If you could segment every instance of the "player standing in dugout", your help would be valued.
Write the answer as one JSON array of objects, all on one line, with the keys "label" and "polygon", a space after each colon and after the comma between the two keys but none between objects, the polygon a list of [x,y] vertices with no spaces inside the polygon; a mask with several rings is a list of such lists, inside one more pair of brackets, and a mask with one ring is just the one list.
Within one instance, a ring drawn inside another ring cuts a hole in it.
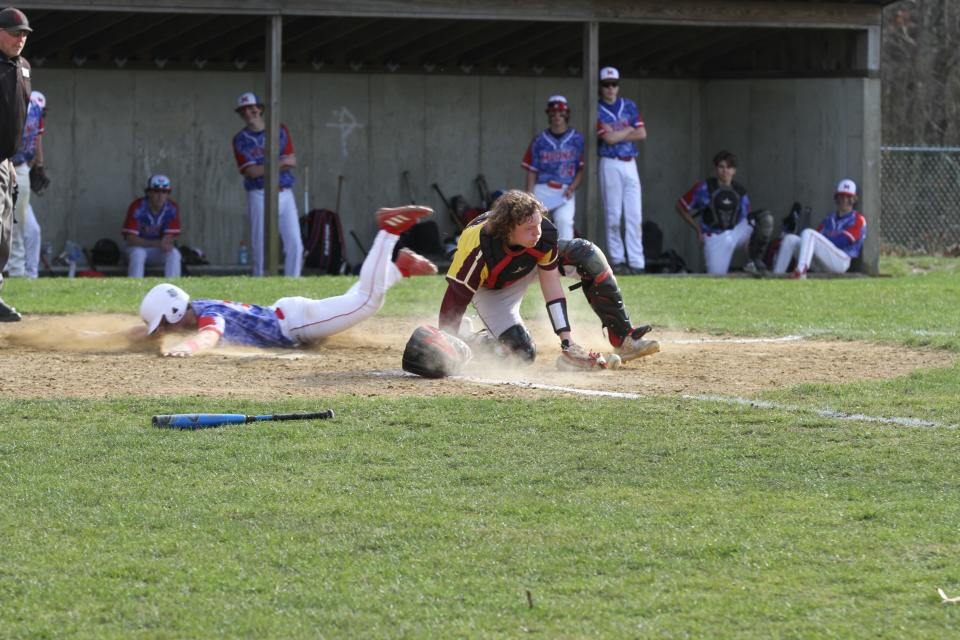
[{"label": "player standing in dugout", "polygon": [[[9,258],[13,223],[13,212],[16,195],[16,182],[15,171],[10,159],[16,153],[21,140],[31,93],[30,64],[20,55],[26,43],[27,36],[32,30],[24,13],[12,7],[0,10],[0,291],[3,285],[2,272]],[[21,320],[20,314],[0,298],[0,322],[12,322]]]}]

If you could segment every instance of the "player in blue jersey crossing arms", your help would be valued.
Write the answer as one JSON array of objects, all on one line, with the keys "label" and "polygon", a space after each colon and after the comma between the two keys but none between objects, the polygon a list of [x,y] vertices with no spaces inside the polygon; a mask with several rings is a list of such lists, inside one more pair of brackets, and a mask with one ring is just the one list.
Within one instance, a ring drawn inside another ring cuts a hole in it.
[{"label": "player in blue jersey crossing arms", "polygon": [[774,264],[774,272],[785,273],[793,259],[797,260],[796,269],[791,273],[791,278],[804,279],[809,270],[833,273],[845,273],[850,267],[851,261],[860,255],[867,232],[867,225],[864,216],[854,208],[857,202],[857,186],[852,179],[843,179],[838,183],[834,197],[838,209],[826,217],[816,230],[809,228],[802,231],[800,235],[787,234],[783,239]]},{"label": "player in blue jersey crossing arms", "polygon": [[186,333],[183,339],[162,348],[162,355],[177,357],[192,356],[211,349],[221,343],[261,347],[288,348],[303,346],[343,331],[374,315],[384,303],[387,290],[404,277],[437,274],[437,268],[430,261],[404,247],[394,255],[399,235],[433,211],[428,207],[381,208],[376,215],[380,229],[362,266],[358,281],[344,295],[318,300],[301,297],[281,298],[268,307],[231,301],[207,299],[193,299],[183,290],[173,284],[160,284],[150,290],[141,303],[140,314],[145,324],[127,334],[131,339],[143,339],[168,333]]},{"label": "player in blue jersey crossing arms", "polygon": [[[265,105],[255,93],[247,92],[238,97],[236,110],[246,126],[233,137],[233,148],[237,166],[244,179],[251,230],[252,272],[254,276],[264,276],[264,191],[266,128],[264,117]],[[286,126],[281,123],[278,135],[279,145],[279,207],[277,224],[284,255],[284,275],[290,277],[300,277],[303,260],[303,245],[297,208],[292,189],[296,181],[292,171],[297,164],[292,138]]]},{"label": "player in blue jersey crossing arms", "polygon": [[579,132],[568,126],[570,111],[566,97],[555,94],[548,99],[546,110],[549,127],[538,134],[531,142],[523,158],[522,165],[527,171],[526,191],[533,194],[548,209],[550,218],[557,227],[559,240],[569,240],[574,239],[575,193],[583,177],[584,138]]},{"label": "player in blue jersey crossing arms", "polygon": [[[647,135],[646,125],[634,101],[619,96],[620,74],[615,67],[604,67],[600,72],[600,96],[596,134],[599,139],[598,155],[600,156],[599,179],[606,220],[607,255],[616,274],[642,273],[646,266],[642,243],[642,191],[636,161],[638,153],[636,143],[646,139]],[[623,226],[623,238],[621,238],[621,222]]]}]

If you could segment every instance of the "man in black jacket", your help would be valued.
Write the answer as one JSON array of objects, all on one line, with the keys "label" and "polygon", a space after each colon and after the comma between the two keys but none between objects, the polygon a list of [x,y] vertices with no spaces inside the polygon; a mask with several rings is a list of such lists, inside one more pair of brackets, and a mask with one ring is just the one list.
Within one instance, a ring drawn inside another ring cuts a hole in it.
[{"label": "man in black jacket", "polygon": [[[9,257],[14,205],[16,194],[16,174],[10,159],[16,152],[22,136],[31,91],[29,63],[20,55],[25,45],[28,33],[32,32],[26,16],[17,9],[9,7],[0,11],[0,289],[2,289],[2,272]],[[14,308],[9,306],[0,298],[0,322],[20,321],[21,316]]]}]

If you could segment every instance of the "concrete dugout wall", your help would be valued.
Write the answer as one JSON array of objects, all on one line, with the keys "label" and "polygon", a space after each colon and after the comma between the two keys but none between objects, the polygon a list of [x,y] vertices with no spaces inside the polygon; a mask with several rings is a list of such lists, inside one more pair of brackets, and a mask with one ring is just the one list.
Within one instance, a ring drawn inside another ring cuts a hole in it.
[{"label": "concrete dugout wall", "polygon": [[[589,137],[593,129],[584,120],[581,79],[475,76],[351,75],[287,73],[282,80],[283,120],[291,130],[299,163],[296,196],[302,214],[306,185],[311,207],[335,207],[338,176],[344,176],[340,208],[346,231],[354,230],[368,246],[376,230],[371,214],[379,206],[400,204],[409,200],[400,175],[409,172],[413,200],[435,207],[442,232],[454,231],[431,184],[437,182],[448,196],[462,194],[472,203],[479,201],[474,179],[483,172],[491,189],[522,188],[526,177],[519,163],[532,136],[546,126],[545,101],[550,94],[565,94],[573,107],[572,125]],[[182,206],[184,244],[203,248],[213,264],[235,263],[239,241],[247,235],[244,193],[231,151],[231,137],[244,125],[232,110],[237,96],[247,90],[263,91],[262,73],[43,69],[35,68],[34,86],[49,98],[44,149],[53,184],[45,195],[32,200],[47,240],[58,250],[68,238],[89,247],[102,236],[120,240],[119,230],[129,202],[141,194],[149,173],[167,173],[174,182],[173,196]],[[712,172],[710,158],[718,148],[729,148],[741,158],[738,176],[747,186],[756,206],[771,208],[780,219],[795,199],[812,206],[816,220],[830,209],[832,188],[842,175],[860,181],[864,155],[864,80],[623,80],[621,94],[638,101],[650,135],[643,144],[639,166],[644,188],[644,215],[664,228],[664,247],[677,249],[694,269],[702,262],[692,234],[673,212],[674,202],[693,182]],[[578,228],[585,229],[586,203],[578,197]],[[361,252],[348,238],[349,260],[359,262]]]}]

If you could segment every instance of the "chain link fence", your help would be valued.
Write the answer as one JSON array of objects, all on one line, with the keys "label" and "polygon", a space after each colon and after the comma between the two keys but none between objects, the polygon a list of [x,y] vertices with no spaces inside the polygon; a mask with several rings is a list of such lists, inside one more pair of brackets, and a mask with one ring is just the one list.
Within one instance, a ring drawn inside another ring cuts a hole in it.
[{"label": "chain link fence", "polygon": [[883,216],[881,227],[882,251],[892,253],[947,254],[956,255],[960,246],[960,217],[952,207],[960,205],[960,147],[882,147],[882,183],[881,204]]}]

